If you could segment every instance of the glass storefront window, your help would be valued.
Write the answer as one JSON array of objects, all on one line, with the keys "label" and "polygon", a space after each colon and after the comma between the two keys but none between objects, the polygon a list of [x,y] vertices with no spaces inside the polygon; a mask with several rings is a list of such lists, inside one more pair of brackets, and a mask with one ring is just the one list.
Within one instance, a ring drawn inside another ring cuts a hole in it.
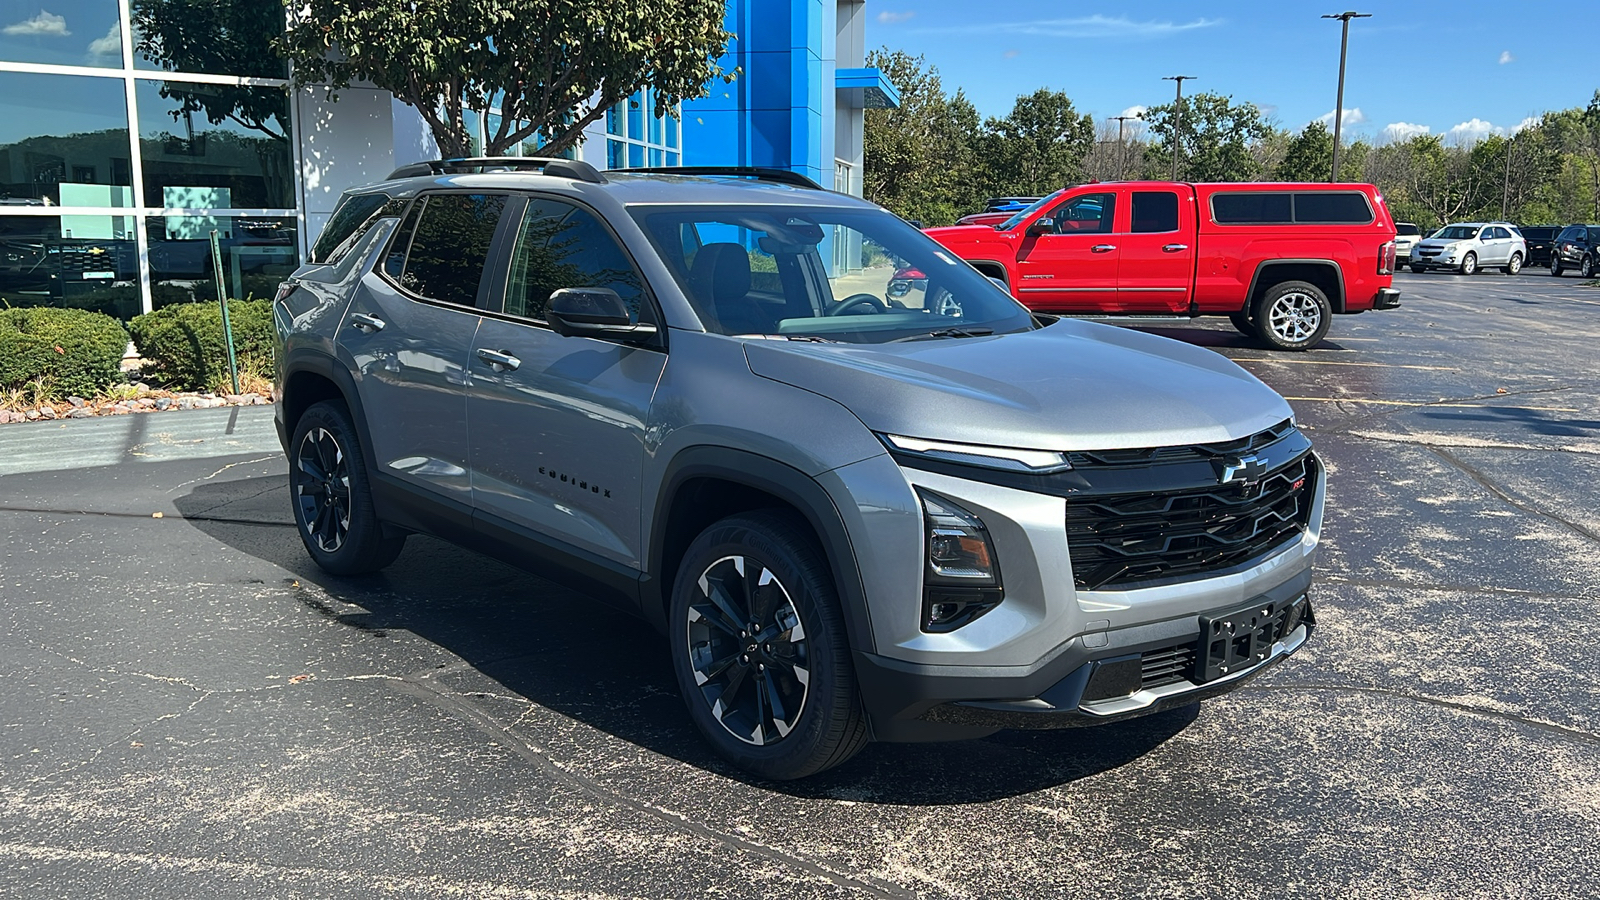
[{"label": "glass storefront window", "polygon": [[631,167],[640,167],[644,166],[645,148],[639,144],[628,144],[628,165]]},{"label": "glass storefront window", "polygon": [[642,139],[645,133],[643,124],[645,113],[643,109],[644,96],[642,92],[635,94],[626,101],[628,110],[627,117],[627,136],[636,139]]},{"label": "glass storefront window", "polygon": [[133,216],[38,216],[0,215],[0,306],[45,306],[89,309],[127,320],[141,311]]},{"label": "glass storefront window", "polygon": [[50,0],[45,4],[19,2],[7,3],[0,15],[0,61],[102,67],[122,67],[122,41],[117,0]]},{"label": "glass storefront window", "polygon": [[197,3],[192,0],[131,0],[131,16],[135,37],[135,67],[141,69],[285,79],[288,74],[286,62],[273,51],[271,44],[284,30],[286,18],[283,0],[228,0],[224,2]]},{"label": "glass storefront window", "polygon": [[195,209],[256,208],[290,209],[295,206],[288,95],[284,88],[231,86],[180,82],[139,81],[136,88],[146,204],[153,207]]},{"label": "glass storefront window", "polygon": [[612,169],[616,169],[625,167],[625,145],[622,141],[611,140],[607,142],[607,168]]},{"label": "glass storefront window", "polygon": [[149,218],[146,224],[154,308],[181,302],[216,300],[209,232],[218,230],[227,294],[235,298],[272,298],[279,283],[298,266],[296,221],[292,218],[229,216],[170,216]]},{"label": "glass storefront window", "polygon": [[113,78],[0,72],[0,205],[132,207],[132,180],[125,94],[122,81]]}]

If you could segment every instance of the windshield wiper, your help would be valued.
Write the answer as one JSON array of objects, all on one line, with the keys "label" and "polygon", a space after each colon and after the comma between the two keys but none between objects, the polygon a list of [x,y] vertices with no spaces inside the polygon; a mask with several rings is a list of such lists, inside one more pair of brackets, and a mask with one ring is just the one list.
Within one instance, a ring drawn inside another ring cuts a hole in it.
[{"label": "windshield wiper", "polygon": [[828,338],[817,335],[782,335],[786,340],[800,342],[835,343],[841,343],[836,339]]},{"label": "windshield wiper", "polygon": [[978,337],[991,335],[995,332],[993,328],[983,327],[974,327],[970,328],[954,327],[893,339],[886,343],[891,343],[940,338]]}]

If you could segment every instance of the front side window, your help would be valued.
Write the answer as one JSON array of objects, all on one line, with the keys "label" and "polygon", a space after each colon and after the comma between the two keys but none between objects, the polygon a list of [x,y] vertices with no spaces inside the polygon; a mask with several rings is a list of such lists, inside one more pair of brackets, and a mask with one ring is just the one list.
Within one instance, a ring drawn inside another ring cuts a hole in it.
[{"label": "front side window", "polygon": [[1135,191],[1132,195],[1132,233],[1151,233],[1174,232],[1179,229],[1178,198],[1176,193],[1168,191]]},{"label": "front side window", "polygon": [[1112,193],[1096,193],[1075,197],[1056,206],[1049,215],[1053,222],[1055,234],[1082,234],[1109,233],[1113,231],[1116,194]]},{"label": "front side window", "polygon": [[402,287],[425,298],[466,306],[475,306],[479,286],[495,230],[506,203],[505,195],[481,194],[435,194],[427,197],[416,226],[399,280]]},{"label": "front side window", "polygon": [[542,322],[551,293],[559,289],[585,287],[615,290],[629,310],[631,322],[638,323],[644,300],[643,282],[615,238],[594,214],[572,204],[537,197],[528,202],[516,241],[506,293],[504,312]]},{"label": "front side window", "polygon": [[632,211],[707,329],[719,334],[874,344],[899,339],[932,339],[1029,330],[1036,327],[1029,313],[1003,290],[901,219],[882,211],[809,207],[721,206],[707,204],[680,208],[640,207]]}]

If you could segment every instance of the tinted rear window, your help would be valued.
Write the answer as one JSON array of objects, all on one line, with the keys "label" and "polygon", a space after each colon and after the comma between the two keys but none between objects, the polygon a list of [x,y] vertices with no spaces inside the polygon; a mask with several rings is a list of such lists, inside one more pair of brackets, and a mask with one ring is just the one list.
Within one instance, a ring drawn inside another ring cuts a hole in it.
[{"label": "tinted rear window", "polygon": [[1421,232],[1418,226],[1411,224],[1405,224],[1397,224],[1396,229],[1398,236],[1420,236]]},{"label": "tinted rear window", "polygon": [[1551,227],[1545,227],[1531,226],[1518,229],[1526,240],[1548,240],[1554,236],[1557,230]]},{"label": "tinted rear window", "polygon": [[1369,224],[1375,218],[1364,194],[1354,191],[1283,192],[1228,192],[1215,193],[1211,199],[1213,219],[1217,224]]},{"label": "tinted rear window", "polygon": [[1561,232],[1559,239],[1565,241],[1582,241],[1586,239],[1586,230],[1584,226],[1571,226]]},{"label": "tinted rear window", "polygon": [[311,250],[310,262],[317,265],[334,263],[355,243],[351,240],[392,200],[388,195],[381,193],[346,194],[341,200]]},{"label": "tinted rear window", "polygon": [[403,287],[423,297],[466,306],[475,305],[488,251],[507,198],[503,195],[475,194],[436,194],[428,197],[415,231],[400,280]]},{"label": "tinted rear window", "polygon": [[1177,231],[1179,226],[1178,197],[1176,193],[1168,191],[1155,191],[1151,192],[1135,191],[1132,196],[1132,232],[1137,233],[1156,233]]}]

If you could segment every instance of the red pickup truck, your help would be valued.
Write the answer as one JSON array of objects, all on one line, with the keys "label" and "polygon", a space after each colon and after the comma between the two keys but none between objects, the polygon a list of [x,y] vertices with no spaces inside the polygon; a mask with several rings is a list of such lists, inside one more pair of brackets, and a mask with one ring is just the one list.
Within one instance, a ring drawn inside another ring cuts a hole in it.
[{"label": "red pickup truck", "polygon": [[1116,182],[1079,185],[1053,193],[1000,223],[926,229],[931,237],[988,276],[1004,282],[1018,300],[1037,311],[1063,315],[1161,317],[1229,316],[1238,329],[1282,350],[1306,350],[1323,340],[1334,315],[1398,307],[1400,292],[1392,287],[1396,228],[1382,197],[1372,184]]}]

